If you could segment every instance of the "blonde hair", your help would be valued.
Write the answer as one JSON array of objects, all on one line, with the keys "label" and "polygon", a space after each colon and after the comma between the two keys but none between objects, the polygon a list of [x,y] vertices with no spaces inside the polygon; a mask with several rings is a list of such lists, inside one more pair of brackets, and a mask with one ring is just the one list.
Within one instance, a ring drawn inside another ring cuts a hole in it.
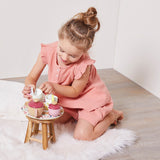
[{"label": "blonde hair", "polygon": [[86,51],[91,47],[94,39],[95,34],[100,28],[100,23],[97,17],[97,11],[94,7],[90,7],[87,11],[88,12],[84,12],[76,14],[73,18],[64,24],[60,29],[58,33],[59,39],[62,39],[67,38],[71,43],[72,44],[77,48],[81,50]]}]

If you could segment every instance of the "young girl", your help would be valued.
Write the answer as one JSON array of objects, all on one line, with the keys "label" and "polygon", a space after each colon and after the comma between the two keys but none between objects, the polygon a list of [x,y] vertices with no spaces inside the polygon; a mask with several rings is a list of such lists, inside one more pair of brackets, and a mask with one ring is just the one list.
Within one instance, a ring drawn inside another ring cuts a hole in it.
[{"label": "young girl", "polygon": [[46,65],[48,65],[48,81],[41,84],[39,88],[46,94],[53,94],[59,96],[59,104],[64,107],[64,115],[56,121],[64,123],[70,120],[72,117],[77,120],[77,123],[74,132],[74,138],[81,140],[91,140],[95,139],[103,134],[112,123],[116,124],[117,120],[121,120],[123,118],[123,114],[121,111],[117,111],[113,109],[113,103],[110,95],[105,85],[98,75],[95,67],[94,66],[95,61],[90,58],[88,54],[88,51],[91,47],[94,39],[95,33],[99,30],[100,26],[99,20],[96,16],[97,12],[95,8],[91,7],[86,12],[78,14],[62,26],[58,34],[60,41],[49,44],[41,44],[41,51],[39,55],[36,63],[31,71],[27,77],[25,81],[25,86],[23,90],[24,97],[30,99],[31,86],[35,88],[37,81]]}]

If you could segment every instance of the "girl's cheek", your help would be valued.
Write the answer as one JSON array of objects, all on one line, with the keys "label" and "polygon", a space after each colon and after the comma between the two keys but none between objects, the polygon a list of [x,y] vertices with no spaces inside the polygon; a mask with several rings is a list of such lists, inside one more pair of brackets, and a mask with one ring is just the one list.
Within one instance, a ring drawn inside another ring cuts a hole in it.
[{"label": "girl's cheek", "polygon": [[57,52],[59,56],[62,56],[62,53],[59,51]]},{"label": "girl's cheek", "polygon": [[58,56],[60,53],[60,49],[57,49]]},{"label": "girl's cheek", "polygon": [[76,58],[72,59],[73,62],[75,62],[79,61],[80,58]]}]

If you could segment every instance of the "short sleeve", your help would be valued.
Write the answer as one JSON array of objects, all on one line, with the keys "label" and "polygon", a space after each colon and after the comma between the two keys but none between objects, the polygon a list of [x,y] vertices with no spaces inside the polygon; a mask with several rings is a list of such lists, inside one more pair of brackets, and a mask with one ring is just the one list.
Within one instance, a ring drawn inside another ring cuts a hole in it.
[{"label": "short sleeve", "polygon": [[41,44],[41,53],[40,51],[41,55],[41,56],[43,63],[48,64],[50,63],[50,60],[52,56],[56,51],[57,46],[58,42],[53,42],[55,43],[47,44]]},{"label": "short sleeve", "polygon": [[76,80],[81,78],[82,74],[83,75],[87,68],[87,66],[92,65],[95,63],[95,60],[89,58],[89,57],[85,59],[79,64],[78,63],[74,70],[74,79],[76,79]]}]

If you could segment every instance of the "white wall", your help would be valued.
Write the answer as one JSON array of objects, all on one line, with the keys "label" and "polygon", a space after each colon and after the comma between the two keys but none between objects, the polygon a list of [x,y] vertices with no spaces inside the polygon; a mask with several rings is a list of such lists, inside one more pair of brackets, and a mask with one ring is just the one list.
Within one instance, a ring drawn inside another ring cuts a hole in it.
[{"label": "white wall", "polygon": [[96,64],[97,68],[112,68],[113,66],[114,58],[115,40],[118,10],[119,6],[119,0],[57,0],[13,0],[0,0],[0,78],[16,77],[20,77],[25,76],[28,74],[36,60],[36,58],[40,50],[40,43],[50,43],[57,40],[57,32],[61,25],[74,15],[79,12],[85,11],[91,6],[95,6],[98,12],[98,16],[101,22],[101,30],[97,33],[95,41],[94,46],[91,51],[91,56],[97,60]]},{"label": "white wall", "polygon": [[118,29],[117,39],[116,46],[116,51],[114,68],[152,93],[160,98],[160,0],[121,0],[120,3],[120,7]]}]

